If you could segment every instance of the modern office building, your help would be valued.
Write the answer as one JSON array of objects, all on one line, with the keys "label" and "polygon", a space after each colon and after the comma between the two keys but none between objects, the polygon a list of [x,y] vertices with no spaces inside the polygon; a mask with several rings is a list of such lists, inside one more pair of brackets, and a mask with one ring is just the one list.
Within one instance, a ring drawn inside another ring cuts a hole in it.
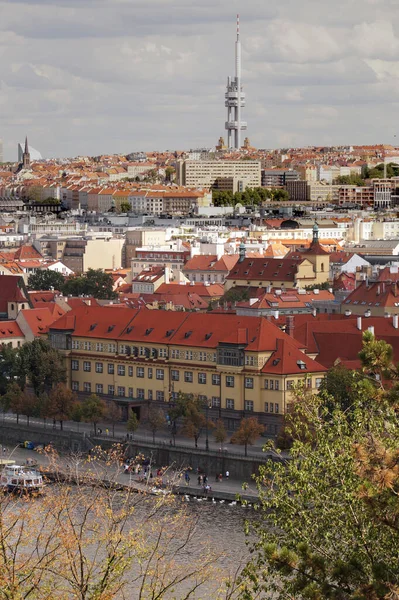
[{"label": "modern office building", "polygon": [[210,161],[186,160],[177,162],[177,170],[178,184],[197,188],[204,187],[208,188],[215,187],[218,180],[229,178],[233,178],[236,182],[238,188],[240,180],[245,182],[245,187],[257,187],[261,186],[261,162],[253,160],[240,160],[236,161],[228,160],[212,160]]}]

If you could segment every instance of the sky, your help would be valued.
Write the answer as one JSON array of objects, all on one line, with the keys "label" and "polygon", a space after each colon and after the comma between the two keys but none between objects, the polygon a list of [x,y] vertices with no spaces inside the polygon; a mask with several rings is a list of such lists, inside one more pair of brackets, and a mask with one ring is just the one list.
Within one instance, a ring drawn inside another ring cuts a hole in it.
[{"label": "sky", "polygon": [[248,123],[247,135],[254,146],[261,148],[313,145],[395,143],[399,130],[399,0],[202,0],[36,0],[0,0],[0,136],[3,140],[5,159],[16,160],[18,143],[28,135],[30,144],[47,157],[66,157],[137,151],[184,149],[215,146],[220,135],[225,136],[224,94],[227,76],[234,74],[235,13],[240,13],[243,67],[242,82],[248,100],[242,116]]}]

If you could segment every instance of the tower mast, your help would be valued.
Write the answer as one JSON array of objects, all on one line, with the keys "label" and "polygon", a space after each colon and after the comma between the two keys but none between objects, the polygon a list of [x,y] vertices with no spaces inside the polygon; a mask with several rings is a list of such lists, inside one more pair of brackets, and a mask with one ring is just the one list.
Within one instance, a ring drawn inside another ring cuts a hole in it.
[{"label": "tower mast", "polygon": [[232,147],[239,150],[241,147],[241,131],[246,129],[247,125],[241,118],[241,110],[245,105],[245,94],[242,90],[241,83],[241,52],[240,29],[240,21],[238,13],[237,16],[236,36],[235,49],[235,76],[227,78],[227,86],[225,96],[225,105],[227,109],[227,120],[224,127],[227,131],[228,146],[231,150]]}]

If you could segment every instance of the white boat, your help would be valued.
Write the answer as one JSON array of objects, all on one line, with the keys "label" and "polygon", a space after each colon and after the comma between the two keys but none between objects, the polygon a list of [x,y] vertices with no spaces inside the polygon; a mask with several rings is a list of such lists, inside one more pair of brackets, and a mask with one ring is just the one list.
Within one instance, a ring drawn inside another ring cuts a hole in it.
[{"label": "white boat", "polygon": [[8,492],[31,493],[37,493],[42,491],[44,486],[42,474],[28,466],[26,467],[13,464],[15,465],[8,465],[2,470],[0,480],[0,486],[3,491]]}]

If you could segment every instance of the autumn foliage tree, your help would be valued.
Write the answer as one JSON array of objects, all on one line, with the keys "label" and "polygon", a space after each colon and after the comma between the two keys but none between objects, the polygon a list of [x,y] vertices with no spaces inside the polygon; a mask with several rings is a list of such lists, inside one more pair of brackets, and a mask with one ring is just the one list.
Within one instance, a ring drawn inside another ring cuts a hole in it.
[{"label": "autumn foliage tree", "polygon": [[256,440],[260,437],[264,430],[264,426],[258,422],[258,420],[254,417],[250,417],[248,418],[244,418],[241,420],[239,429],[235,431],[231,438],[231,443],[236,444],[243,445],[245,450],[245,456],[247,456],[247,451],[248,445],[253,445]]},{"label": "autumn foliage tree", "polygon": [[59,383],[56,387],[51,390],[49,397],[50,400],[49,405],[49,414],[54,420],[59,421],[61,430],[63,429],[63,422],[69,419],[71,415],[72,406],[76,400],[76,396],[70,389],[65,386],[65,384]]}]

